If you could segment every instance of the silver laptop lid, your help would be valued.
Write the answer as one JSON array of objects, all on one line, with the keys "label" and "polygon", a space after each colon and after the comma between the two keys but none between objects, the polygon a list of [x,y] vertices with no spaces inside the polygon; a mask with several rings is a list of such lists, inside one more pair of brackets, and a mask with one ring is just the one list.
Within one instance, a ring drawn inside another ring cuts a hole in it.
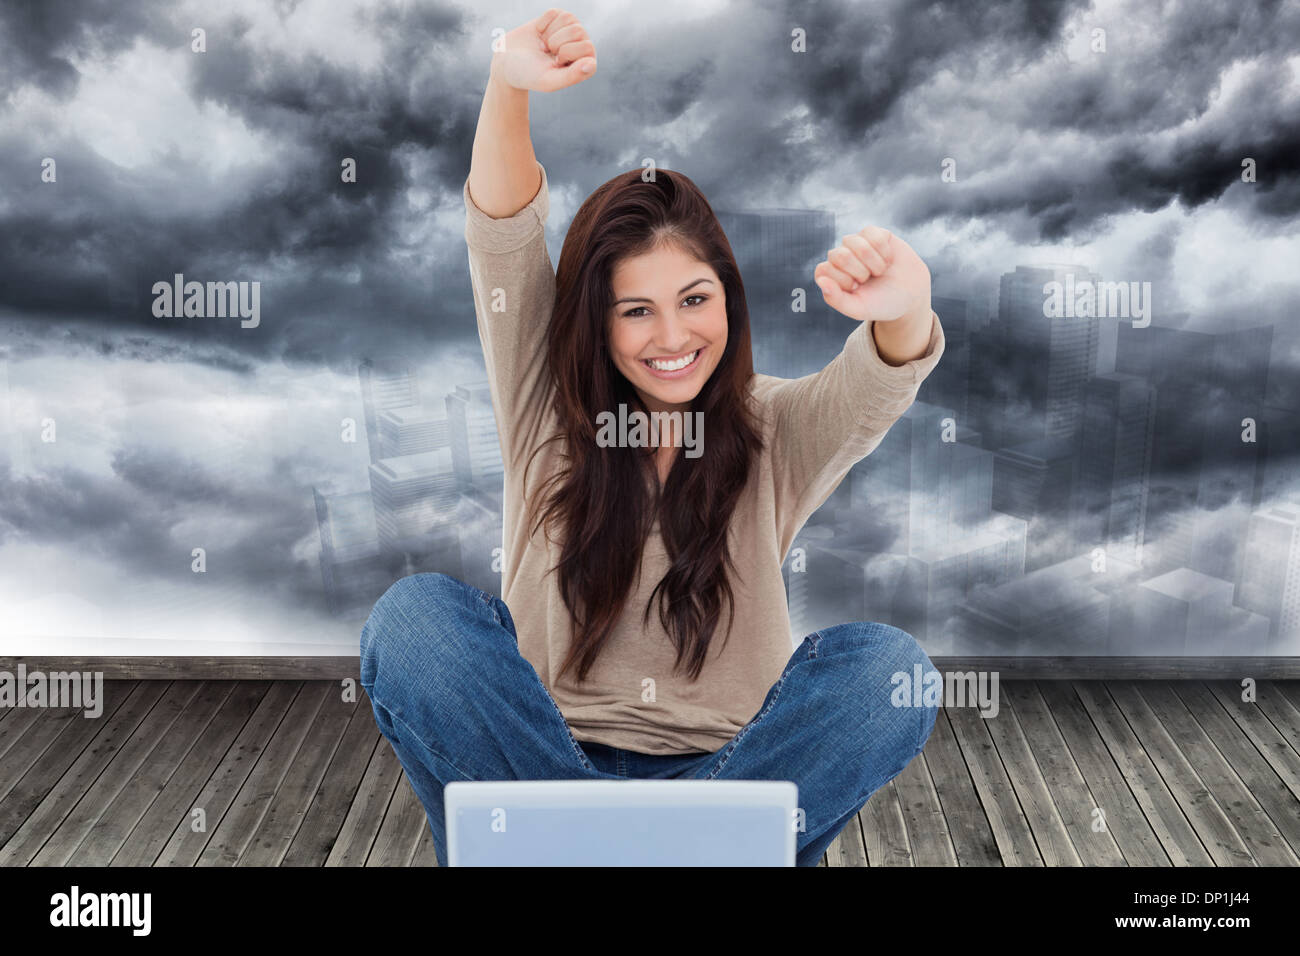
[{"label": "silver laptop lid", "polygon": [[549,780],[545,781],[455,782],[444,787],[448,865],[460,866],[795,866],[797,786],[789,781],[652,780]]}]

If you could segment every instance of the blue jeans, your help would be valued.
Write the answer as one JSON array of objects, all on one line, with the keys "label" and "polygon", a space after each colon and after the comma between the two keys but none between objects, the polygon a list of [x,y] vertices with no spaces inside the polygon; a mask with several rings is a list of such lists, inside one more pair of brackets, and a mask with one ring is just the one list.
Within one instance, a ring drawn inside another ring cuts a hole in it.
[{"label": "blue jeans", "polygon": [[927,674],[934,666],[915,640],[903,630],[881,623],[849,623],[808,635],[796,649],[756,715],[717,751],[655,756],[577,740],[533,666],[520,654],[513,621],[503,600],[443,574],[419,573],[397,580],[376,603],[361,632],[361,684],[369,695],[378,727],[390,743],[426,812],[439,865],[447,865],[443,786],[451,781],[649,778],[795,781],[805,818],[797,836],[797,865],[816,866],[828,845],[876,791],[902,771],[922,749],[935,723],[937,706],[893,706],[891,677],[900,672],[912,679],[916,663]]}]

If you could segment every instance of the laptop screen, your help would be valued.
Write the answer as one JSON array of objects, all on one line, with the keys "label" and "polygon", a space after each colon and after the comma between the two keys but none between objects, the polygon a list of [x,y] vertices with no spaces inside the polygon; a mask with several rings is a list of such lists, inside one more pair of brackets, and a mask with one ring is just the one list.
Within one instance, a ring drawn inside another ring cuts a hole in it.
[{"label": "laptop screen", "polygon": [[449,866],[794,866],[797,789],[791,781],[516,781],[449,784],[445,789]]}]

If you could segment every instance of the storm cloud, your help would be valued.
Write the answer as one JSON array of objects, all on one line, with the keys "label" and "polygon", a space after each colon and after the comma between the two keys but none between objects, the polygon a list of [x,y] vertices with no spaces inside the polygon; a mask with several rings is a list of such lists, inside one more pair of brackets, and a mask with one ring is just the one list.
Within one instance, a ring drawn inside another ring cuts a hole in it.
[{"label": "storm cloud", "polygon": [[[211,542],[228,575],[286,605],[320,600],[311,486],[365,487],[365,451],[338,445],[339,420],[358,414],[357,363],[368,356],[404,355],[441,386],[482,376],[466,262],[461,195],[494,38],[545,9],[525,4],[239,0],[229,4],[55,0],[0,4],[0,366],[9,430],[0,434],[0,566],[17,593],[64,548],[146,581],[186,569],[191,547]],[[976,313],[1001,274],[1037,261],[1082,261],[1108,278],[1153,281],[1161,308],[1202,322],[1275,321],[1270,401],[1293,408],[1300,390],[1295,216],[1300,210],[1300,1],[1165,3],[1008,0],[1001,2],[700,2],[574,6],[598,46],[598,75],[570,90],[530,98],[533,141],[551,182],[553,254],[580,202],[604,181],[647,160],[689,174],[717,209],[792,207],[833,210],[842,233],[879,223],[902,234],[931,264],[939,294],[970,295]],[[253,330],[223,318],[156,319],[151,288],[179,273],[188,280],[260,282],[262,322]],[[1010,377],[971,385],[1015,407],[1021,386]],[[44,419],[59,421],[58,445],[35,438]],[[341,180],[344,159],[356,160],[356,183]],[[55,161],[56,182],[42,180],[45,160]],[[194,30],[204,30],[206,51],[192,50]]]}]

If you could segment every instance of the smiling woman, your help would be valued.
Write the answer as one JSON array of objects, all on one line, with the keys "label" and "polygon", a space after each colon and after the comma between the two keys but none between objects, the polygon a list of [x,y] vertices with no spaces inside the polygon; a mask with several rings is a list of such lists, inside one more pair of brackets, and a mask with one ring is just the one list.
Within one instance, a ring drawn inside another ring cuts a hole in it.
[{"label": "smiling woman", "polygon": [[[582,205],[569,228],[556,271],[555,303],[547,339],[547,362],[556,397],[557,425],[554,435],[534,448],[534,456],[561,440],[566,454],[533,499],[534,533],[542,527],[560,543],[556,564],[560,593],[578,625],[560,673],[574,669],[583,680],[618,626],[638,572],[644,545],[656,528],[671,565],[651,600],[681,664],[697,675],[734,604],[728,523],[764,441],[749,392],[753,377],[748,312],[739,271],[728,242],[704,195],[686,175],[659,168],[647,183],[638,168],[618,175],[597,189]],[[708,454],[691,461],[679,454],[676,441],[636,450],[605,450],[592,443],[591,424],[599,415],[624,403],[651,413],[695,411],[711,434]]]},{"label": "smiling woman", "polygon": [[[624,257],[613,270],[612,283],[615,299],[609,332],[609,350],[619,371],[632,383],[643,403],[653,411],[683,411],[718,365],[727,343],[726,292],[713,269],[686,248],[665,238],[648,252]],[[680,279],[703,272],[700,276],[674,289]],[[632,290],[653,291],[653,295],[623,293]]]},{"label": "smiling woman", "polygon": [[[375,606],[362,632],[362,679],[379,723],[425,804],[439,860],[446,860],[442,789],[450,780],[499,780],[641,776],[792,780],[798,785],[802,811],[797,860],[810,866],[870,796],[918,754],[935,721],[935,705],[891,706],[894,675],[933,669],[914,638],[897,628],[873,622],[848,623],[810,636],[792,652],[782,562],[799,528],[911,404],[945,349],[924,263],[901,239],[873,226],[845,239],[811,275],[831,307],[857,322],[836,359],[819,372],[794,381],[754,374],[745,288],[729,241],[701,190],[680,171],[628,169],[602,184],[583,202],[568,229],[556,269],[545,244],[550,188],[528,133],[528,92],[561,89],[595,74],[594,46],[571,14],[553,9],[509,34],[493,61],[464,192],[469,269],[505,468],[502,599],[440,574],[414,574],[395,583]],[[707,426],[708,444],[686,455],[671,426],[649,441],[609,440],[613,421],[633,421],[628,409],[645,419]]]}]

